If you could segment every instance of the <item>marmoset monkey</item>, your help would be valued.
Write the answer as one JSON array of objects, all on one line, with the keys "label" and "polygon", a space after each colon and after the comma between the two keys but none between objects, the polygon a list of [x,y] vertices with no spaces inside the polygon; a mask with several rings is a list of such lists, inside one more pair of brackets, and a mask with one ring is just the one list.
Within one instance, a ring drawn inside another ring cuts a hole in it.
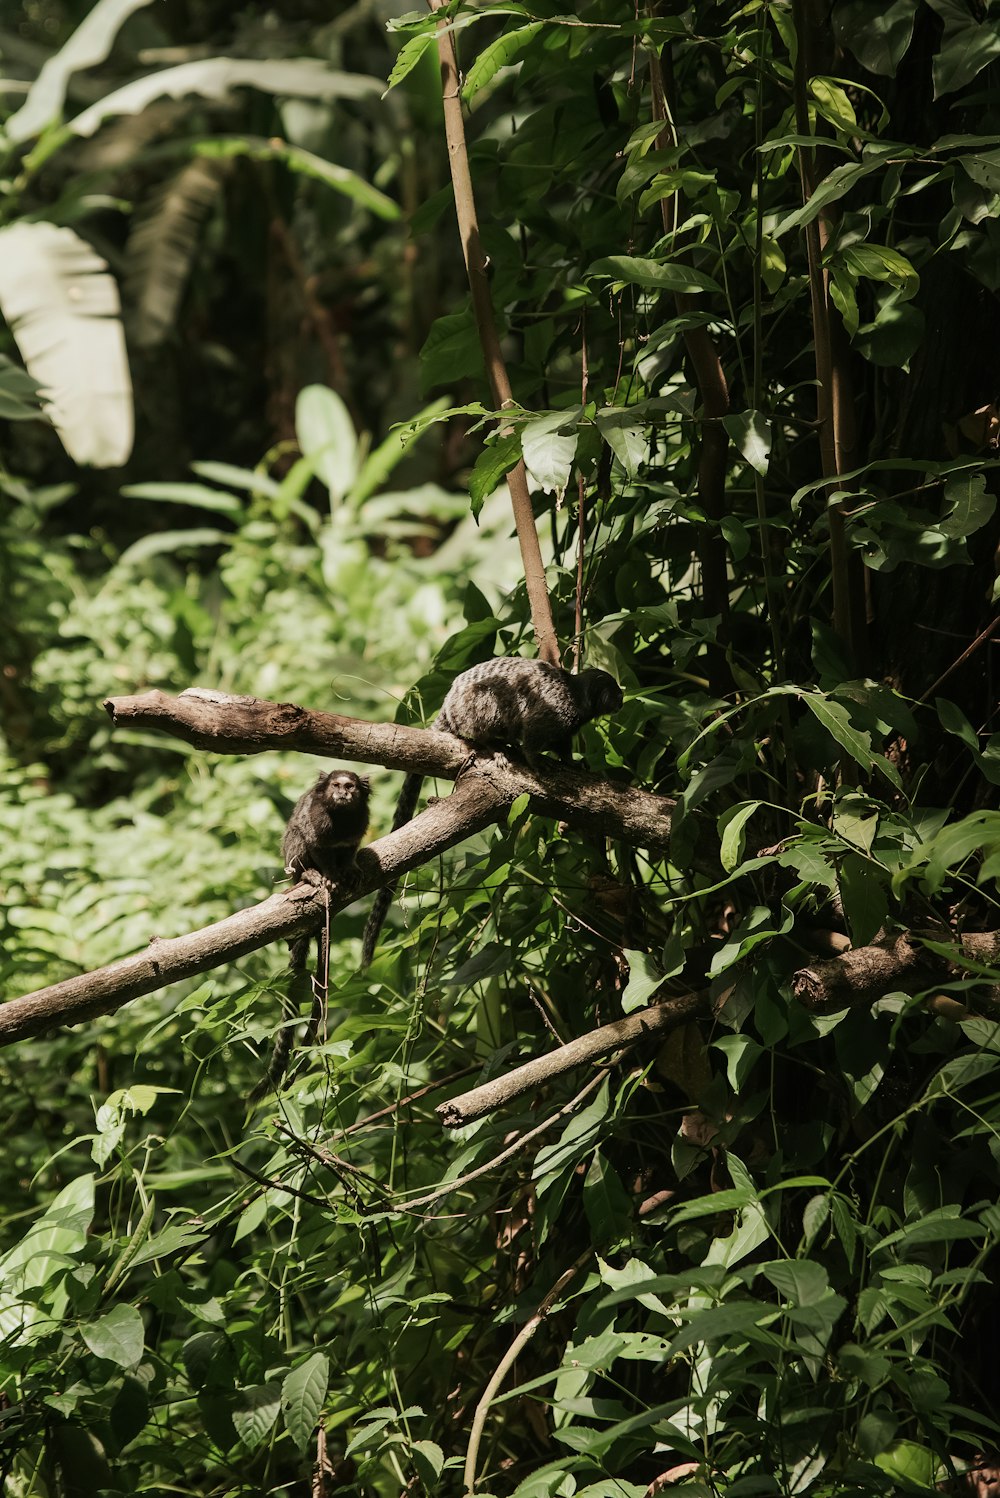
[{"label": "marmoset monkey", "polygon": [[[620,686],[610,674],[598,669],[587,669],[575,675],[542,661],[504,657],[487,660],[457,675],[431,728],[453,734],[478,747],[519,749],[534,769],[545,750],[568,758],[573,734],[593,718],[617,711],[624,701]],[[364,930],[362,946],[362,966],[370,964],[395,885],[379,890]],[[423,775],[408,775],[404,781],[392,826],[393,832],[412,819]]]},{"label": "marmoset monkey", "polygon": [[[353,879],[356,853],[368,825],[369,780],[350,771],[336,770],[322,775],[294,806],[282,840],[282,854],[286,873],[292,878],[327,889]],[[317,937],[317,965],[313,988],[313,1010],[307,1034],[310,1040],[315,1037],[325,1012],[329,959],[329,916]],[[266,1075],[251,1096],[255,1099],[280,1082],[285,1073],[291,1049],[294,1026],[286,1023],[276,1036]],[[293,976],[289,998],[293,999],[300,975],[306,971],[311,932],[290,941],[290,960]],[[298,1011],[293,1001],[288,1007],[285,1018],[292,1018]]]}]

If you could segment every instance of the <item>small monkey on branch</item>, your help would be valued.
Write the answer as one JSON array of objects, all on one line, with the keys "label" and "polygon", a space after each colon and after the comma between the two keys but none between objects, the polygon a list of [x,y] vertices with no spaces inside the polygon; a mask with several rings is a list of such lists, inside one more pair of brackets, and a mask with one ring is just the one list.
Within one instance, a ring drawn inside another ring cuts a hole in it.
[{"label": "small monkey on branch", "polygon": [[[282,855],[286,874],[292,879],[324,889],[327,904],[326,915],[317,937],[317,963],[312,988],[312,1010],[306,1039],[311,1043],[317,1037],[326,1012],[329,974],[329,895],[331,887],[342,888],[356,878],[356,853],[368,826],[369,780],[350,771],[338,769],[319,776],[314,785],[299,798],[291,814],[282,841]],[[290,942],[291,984],[285,1022],[276,1037],[265,1077],[251,1095],[254,1100],[278,1085],[285,1073],[290,1055],[296,1010],[295,998],[306,970],[311,933],[304,933]]]}]

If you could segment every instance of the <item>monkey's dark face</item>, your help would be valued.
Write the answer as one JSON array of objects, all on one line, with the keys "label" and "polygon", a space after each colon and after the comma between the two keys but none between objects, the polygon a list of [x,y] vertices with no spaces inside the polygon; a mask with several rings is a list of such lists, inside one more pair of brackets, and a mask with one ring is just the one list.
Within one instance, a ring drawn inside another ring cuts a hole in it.
[{"label": "monkey's dark face", "polygon": [[580,673],[579,679],[585,686],[588,707],[593,717],[601,716],[615,712],[622,707],[623,699],[623,692],[617,681],[608,673],[598,669],[591,668]]},{"label": "monkey's dark face", "polygon": [[366,805],[368,800],[370,787],[368,778],[359,776],[350,771],[333,771],[319,778],[315,789],[328,807]]}]

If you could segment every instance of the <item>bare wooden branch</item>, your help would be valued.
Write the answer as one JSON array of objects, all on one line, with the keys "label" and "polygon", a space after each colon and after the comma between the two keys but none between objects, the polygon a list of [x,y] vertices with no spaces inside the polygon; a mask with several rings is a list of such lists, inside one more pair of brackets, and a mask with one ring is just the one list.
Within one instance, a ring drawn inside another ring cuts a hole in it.
[{"label": "bare wooden branch", "polygon": [[509,802],[527,792],[534,811],[646,848],[665,847],[670,839],[675,801],[561,766],[536,772],[502,755],[478,755],[470,768],[470,745],[441,731],[382,724],[325,712],[311,712],[298,706],[192,688],[176,696],[155,690],[138,696],[108,698],[104,705],[116,726],[166,732],[202,749],[224,754],[245,754],[280,748],[345,759],[450,779],[478,776],[488,780],[499,800]]},{"label": "bare wooden branch", "polygon": [[392,769],[455,778],[469,759],[469,746],[451,735],[392,724],[376,724],[338,714],[308,710],[295,705],[191,687],[177,696],[156,690],[139,695],[107,698],[103,705],[115,727],[166,732],[202,750],[234,755],[284,749],[319,755],[336,755],[358,762],[380,764]]},{"label": "bare wooden branch", "polygon": [[535,1090],[554,1078],[610,1052],[630,1047],[647,1035],[663,1034],[700,1015],[710,1013],[710,1001],[706,993],[695,993],[643,1009],[588,1033],[544,1056],[537,1057],[508,1073],[443,1103],[435,1110],[445,1128],[455,1128],[471,1123],[529,1091]]},{"label": "bare wooden branch", "polygon": [[[274,941],[315,928],[325,917],[324,895],[313,886],[302,884],[209,926],[171,939],[152,938],[146,951],[0,1005],[0,1048],[37,1034],[55,1024],[72,1024],[114,1011],[138,997],[243,956]],[[411,823],[359,852],[357,881],[331,893],[330,913],[336,913],[363,895],[479,831],[504,812],[505,802],[482,776],[463,780],[452,795],[428,808]]]},{"label": "bare wooden branch", "polygon": [[[906,934],[889,941],[851,950],[833,959],[817,962],[792,974],[793,994],[804,1006],[818,1013],[830,1013],[871,1002],[893,991],[915,992],[970,975]],[[1000,932],[964,934],[958,944],[963,955],[983,966],[1000,963]],[[971,1009],[1000,1018],[1000,988],[988,979],[962,996]]]}]

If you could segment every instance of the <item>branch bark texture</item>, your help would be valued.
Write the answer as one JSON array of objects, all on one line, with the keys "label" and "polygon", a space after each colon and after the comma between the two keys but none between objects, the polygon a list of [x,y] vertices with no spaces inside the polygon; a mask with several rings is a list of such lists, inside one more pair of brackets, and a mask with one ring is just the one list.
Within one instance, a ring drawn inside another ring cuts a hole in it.
[{"label": "branch bark texture", "polygon": [[[793,994],[804,1006],[816,1013],[825,1014],[872,1002],[893,991],[915,992],[968,976],[966,971],[904,934],[888,942],[850,950],[833,959],[818,962],[793,974]],[[988,966],[1000,962],[1000,932],[966,934],[959,943],[962,954],[975,963]],[[1000,988],[985,978],[982,985],[970,990],[963,1000],[984,1014],[1000,1016]]]},{"label": "branch bark texture", "polygon": [[457,1128],[471,1123],[528,1092],[536,1090],[554,1078],[608,1053],[630,1047],[647,1035],[664,1034],[701,1015],[710,1013],[710,1001],[705,993],[695,993],[641,1010],[592,1031],[543,1056],[534,1059],[506,1074],[445,1102],[435,1110],[445,1128]]}]

